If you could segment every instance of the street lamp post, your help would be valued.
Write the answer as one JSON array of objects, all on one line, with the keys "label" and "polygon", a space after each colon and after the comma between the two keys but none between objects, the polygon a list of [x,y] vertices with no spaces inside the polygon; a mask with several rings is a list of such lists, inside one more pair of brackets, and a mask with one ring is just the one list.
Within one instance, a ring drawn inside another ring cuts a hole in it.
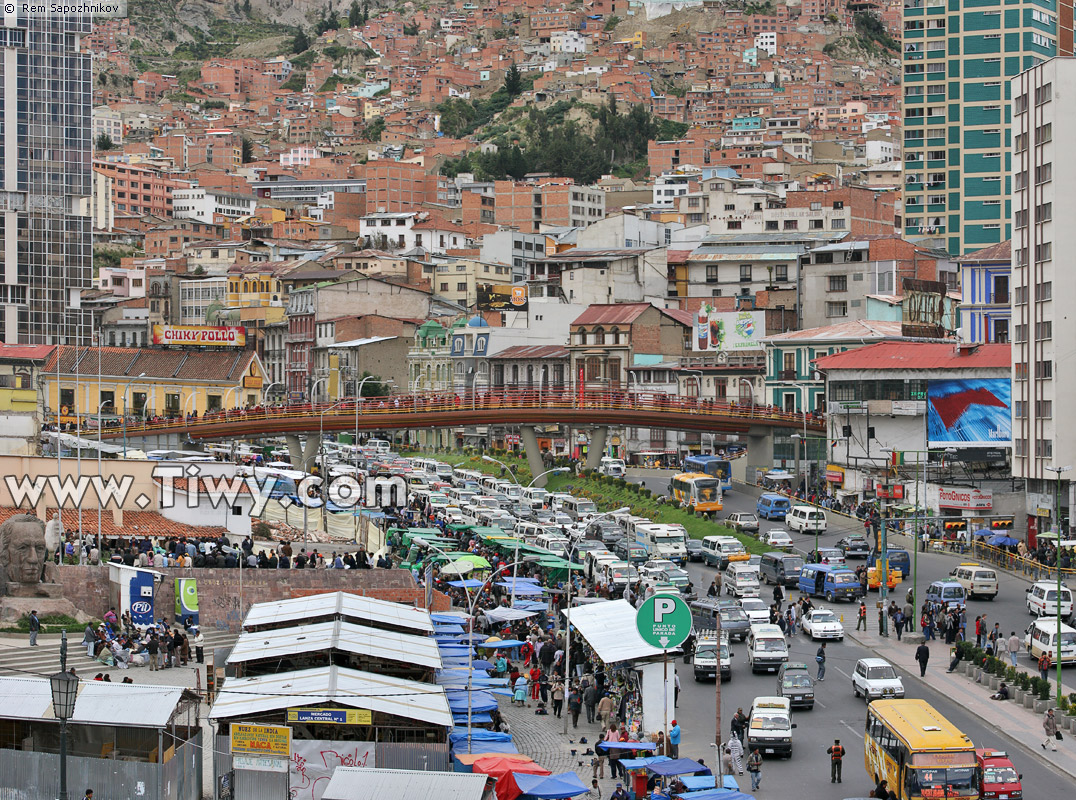
[{"label": "street lamp post", "polygon": [[[570,693],[571,681],[571,624],[570,620],[571,610],[572,581],[571,568],[568,572],[566,606],[565,614],[566,618],[565,637],[565,693]],[[600,519],[630,511],[630,507],[624,507],[597,515],[589,520],[588,525]],[[571,562],[572,554],[577,550],[578,534],[569,538],[568,561]],[[567,735],[567,723],[569,715],[565,713],[562,732]]]},{"label": "street lamp post", "polygon": [[1060,493],[1061,483],[1061,475],[1072,470],[1072,465],[1062,467],[1046,467],[1045,469],[1054,473],[1056,477],[1055,494],[1055,532],[1057,536],[1057,544],[1055,550],[1056,586],[1056,628],[1057,642],[1056,665],[1057,699],[1059,704],[1062,697],[1062,633],[1061,608],[1062,588],[1060,559],[1061,537]]},{"label": "street lamp post", "polygon": [[[377,378],[373,375],[365,375],[359,382],[354,401],[355,421],[355,433],[354,446],[358,448],[359,432],[359,416],[360,406],[362,399],[362,389],[366,381]],[[381,382],[385,384],[391,384],[395,382],[391,379],[389,379]]]},{"label": "street lamp post", "polygon": [[67,637],[65,629],[62,633],[60,656],[61,656],[61,671],[49,677],[54,715],[60,720],[60,781],[59,800],[68,800],[67,777],[67,722],[73,715],[78,692],[79,677],[66,670]]},{"label": "street lamp post", "polygon": [[[102,411],[107,405],[112,405],[115,411],[115,403],[111,399],[100,404],[98,409],[97,422],[99,437],[97,453],[98,478],[102,479],[102,453],[101,449],[102,441]],[[97,502],[98,514],[98,524],[97,529],[96,544],[98,552],[98,557],[100,557],[102,522],[102,510],[100,497]]]},{"label": "street lamp post", "polygon": [[340,401],[320,411],[319,417],[319,440],[318,440],[320,460],[320,469],[322,504],[322,528],[327,534],[327,506],[328,496],[327,491],[328,479],[325,462],[324,439],[324,414],[334,409],[347,403],[347,401]]},{"label": "street lamp post", "polygon": [[520,485],[520,483],[512,468],[503,462],[488,455],[483,455],[482,459],[488,462],[497,464],[506,470],[511,474],[516,485]]},{"label": "street lamp post", "polygon": [[541,473],[533,478],[528,485],[527,489],[531,487],[540,479],[549,474],[560,474],[570,472],[570,468],[564,467],[557,467]]},{"label": "street lamp post", "polygon": [[126,424],[127,408],[127,391],[134,382],[144,377],[147,374],[143,372],[126,383],[123,390],[123,417],[122,421],[123,429],[123,456],[126,460],[127,450],[127,428]]}]

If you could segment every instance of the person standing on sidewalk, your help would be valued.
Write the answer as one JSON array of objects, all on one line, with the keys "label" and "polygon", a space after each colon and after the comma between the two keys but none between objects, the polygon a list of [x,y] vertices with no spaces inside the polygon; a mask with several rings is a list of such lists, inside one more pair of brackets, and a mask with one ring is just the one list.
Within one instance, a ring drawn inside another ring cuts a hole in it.
[{"label": "person standing on sidewalk", "polygon": [[919,663],[921,675],[921,678],[925,676],[930,655],[930,650],[924,641],[917,648],[915,654],[915,660]]},{"label": "person standing on sidewalk", "polygon": [[904,612],[900,609],[897,609],[894,613],[892,618],[898,642],[901,641],[905,620]]},{"label": "person standing on sidewalk", "polygon": [[1052,659],[1049,651],[1044,651],[1038,661],[1038,668],[1040,672],[1040,677],[1045,681],[1049,681],[1049,674],[1052,664]]},{"label": "person standing on sidewalk", "polygon": [[586,715],[586,722],[593,724],[595,721],[595,714],[597,702],[598,701],[596,687],[592,683],[587,685],[583,693],[583,703],[585,707]]},{"label": "person standing on sidewalk", "polygon": [[669,749],[668,755],[674,759],[678,758],[682,732],[680,727],[675,719],[673,719],[669,733],[668,741]]},{"label": "person standing on sidewalk", "polygon": [[756,792],[759,788],[761,776],[762,757],[757,747],[752,752],[747,761],[747,770],[750,775],[751,781],[751,790]]},{"label": "person standing on sidewalk", "polygon": [[820,682],[824,681],[826,662],[826,643],[822,642],[816,654],[816,661],[818,665],[817,677],[816,680]]},{"label": "person standing on sidewalk", "polygon": [[36,610],[32,610],[29,619],[29,646],[37,646],[37,639],[41,625]]},{"label": "person standing on sidewalk", "polygon": [[1054,715],[1054,710],[1051,708],[1046,710],[1042,725],[1046,736],[1045,740],[1040,744],[1045,751],[1047,743],[1049,743],[1053,751],[1057,751],[1056,741],[1059,739],[1059,729],[1057,721]]},{"label": "person standing on sidewalk", "polygon": [[96,635],[93,629],[92,624],[88,622],[84,631],[84,637],[81,643],[87,648],[87,657],[93,659],[95,655],[95,650],[97,639]]},{"label": "person standing on sidewalk", "polygon": [[842,782],[842,763],[845,750],[841,744],[839,739],[835,739],[833,745],[825,751],[831,756],[831,783],[838,783]]},{"label": "person standing on sidewalk", "polygon": [[996,629],[992,634],[994,637],[993,643],[994,647],[994,653],[995,657],[1003,661],[1008,658],[1008,641],[1001,631]]},{"label": "person standing on sidewalk", "polygon": [[865,602],[861,600],[858,611],[856,631],[862,630],[866,632],[867,628],[867,608]]},{"label": "person standing on sidewalk", "polygon": [[192,629],[194,633],[194,643],[197,663],[202,664],[204,663],[204,648],[205,640],[204,636],[198,627]]},{"label": "person standing on sidewalk", "polygon": [[572,718],[573,728],[577,728],[579,716],[582,709],[582,698],[577,685],[573,684],[568,695],[568,710]]},{"label": "person standing on sidewalk", "polygon": [[1007,643],[1011,665],[1015,668],[1017,665],[1017,656],[1020,650],[1021,646],[1020,640],[1017,636],[1015,631],[1012,631]]},{"label": "person standing on sidewalk", "polygon": [[158,656],[160,648],[159,642],[155,633],[150,635],[149,640],[146,645],[146,649],[150,670],[153,671],[158,671]]}]

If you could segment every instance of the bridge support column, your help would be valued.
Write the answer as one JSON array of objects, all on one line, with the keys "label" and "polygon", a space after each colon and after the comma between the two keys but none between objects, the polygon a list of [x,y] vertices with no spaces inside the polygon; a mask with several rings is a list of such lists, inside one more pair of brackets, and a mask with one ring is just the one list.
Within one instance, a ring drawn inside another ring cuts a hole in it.
[{"label": "bridge support column", "polygon": [[755,483],[755,469],[769,470],[773,468],[774,462],[774,441],[773,428],[759,426],[750,428],[746,435],[747,451],[746,461],[747,465],[746,483]]},{"label": "bridge support column", "polygon": [[608,431],[608,427],[598,427],[591,430],[590,440],[587,455],[585,461],[585,468],[590,469],[597,469],[600,465],[601,459],[605,452]]},{"label": "bridge support column", "polygon": [[291,463],[293,468],[308,472],[315,462],[319,448],[318,437],[308,436],[303,440],[297,435],[289,434],[285,436],[288,447]]},{"label": "bridge support column", "polygon": [[[538,443],[534,426],[520,426],[521,438],[529,467],[532,476],[540,476],[546,469]],[[543,476],[534,481],[533,485],[537,487],[545,487],[549,476]]]}]

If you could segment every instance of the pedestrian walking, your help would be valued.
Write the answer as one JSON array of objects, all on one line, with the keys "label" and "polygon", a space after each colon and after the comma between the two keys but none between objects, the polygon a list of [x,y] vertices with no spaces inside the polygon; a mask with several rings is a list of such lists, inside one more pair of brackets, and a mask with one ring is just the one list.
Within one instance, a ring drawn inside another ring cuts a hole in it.
[{"label": "pedestrian walking", "polygon": [[839,739],[835,739],[833,745],[827,749],[827,753],[831,758],[831,783],[840,783],[842,780],[842,764],[845,750],[841,744]]},{"label": "pedestrian walking", "polygon": [[821,682],[824,681],[826,662],[826,643],[822,642],[816,654],[816,661],[818,665],[817,681]]},{"label": "pedestrian walking", "polygon": [[1052,664],[1052,659],[1049,651],[1044,651],[1038,661],[1038,667],[1041,679],[1045,681],[1049,680],[1049,674]]},{"label": "pedestrian walking", "polygon": [[618,782],[614,791],[609,800],[629,800],[629,795],[624,789],[622,783]]},{"label": "pedestrian walking", "polygon": [[777,608],[778,613],[780,613],[784,599],[784,592],[781,583],[776,583],[773,590],[773,601]]},{"label": "pedestrian walking", "polygon": [[1017,636],[1015,631],[1012,631],[1007,643],[1011,665],[1015,668],[1017,665],[1017,654],[1019,653],[1021,646],[1020,640]]},{"label": "pedestrian walking", "polygon": [[586,800],[602,800],[602,794],[596,777],[592,782],[590,789],[586,792]]},{"label": "pedestrian walking", "polygon": [[861,601],[858,611],[856,631],[862,630],[867,631],[867,608],[865,602]]},{"label": "pedestrian walking", "polygon": [[930,655],[929,648],[924,641],[917,648],[915,654],[915,660],[919,663],[921,674],[921,678],[925,676]]},{"label": "pedestrian walking", "polygon": [[676,720],[673,718],[668,738],[669,752],[670,757],[675,759],[679,757],[679,749],[682,731]]},{"label": "pedestrian walking", "polygon": [[723,750],[721,758],[721,775],[734,775],[734,770],[733,761],[730,748],[727,744]]},{"label": "pedestrian walking", "polygon": [[728,744],[733,761],[734,768],[736,769],[737,774],[742,775],[744,771],[743,763],[744,747],[742,743],[739,739],[734,737],[729,740]]},{"label": "pedestrian walking", "polygon": [[1008,655],[1008,641],[1000,631],[995,631],[994,636],[994,643],[995,657],[1003,661],[1007,659]]},{"label": "pedestrian walking", "polygon": [[613,717],[616,707],[616,703],[608,692],[604,692],[602,699],[598,702],[597,709],[597,721],[605,728],[613,721]]},{"label": "pedestrian walking", "polygon": [[596,706],[598,701],[596,687],[592,684],[588,684],[586,688],[583,692],[583,702],[585,709],[587,722],[593,724],[595,721]]},{"label": "pedestrian walking", "polygon": [[1047,743],[1049,743],[1053,751],[1057,751],[1056,742],[1062,740],[1062,736],[1059,729],[1057,721],[1054,715],[1054,710],[1051,708],[1047,710],[1042,723],[1046,737],[1041,745],[1045,751]]},{"label": "pedestrian walking", "polygon": [[568,699],[568,710],[571,716],[573,728],[577,728],[579,716],[582,709],[582,698],[578,686],[573,684],[569,692]]},{"label": "pedestrian walking", "polygon": [[761,777],[762,757],[757,747],[752,752],[747,761],[747,770],[751,779],[751,790],[756,792],[759,788]]},{"label": "pedestrian walking", "polygon": [[37,640],[41,625],[36,610],[32,610],[29,619],[29,646],[37,646]]},{"label": "pedestrian walking", "polygon": [[563,682],[559,680],[555,680],[552,687],[552,708],[554,717],[561,718],[563,707],[565,691]]}]

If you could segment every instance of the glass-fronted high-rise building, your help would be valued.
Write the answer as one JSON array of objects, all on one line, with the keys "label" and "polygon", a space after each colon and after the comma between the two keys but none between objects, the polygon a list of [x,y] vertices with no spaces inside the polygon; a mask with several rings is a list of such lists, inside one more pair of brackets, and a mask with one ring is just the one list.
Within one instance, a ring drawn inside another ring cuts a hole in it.
[{"label": "glass-fronted high-rise building", "polygon": [[1009,79],[1032,66],[1055,55],[1073,54],[1073,0],[904,0],[903,58],[904,186],[903,222],[905,235],[912,239],[928,236],[942,239],[951,255],[961,255],[1010,239],[1010,123]]},{"label": "glass-fronted high-rise building", "polygon": [[81,38],[91,31],[91,18],[76,16],[28,16],[8,12],[0,29],[0,236],[0,340],[6,343],[88,343],[91,335],[90,312],[79,308],[80,292],[92,286],[92,233],[90,213],[92,148],[91,135],[92,75],[90,54],[81,50]]}]

